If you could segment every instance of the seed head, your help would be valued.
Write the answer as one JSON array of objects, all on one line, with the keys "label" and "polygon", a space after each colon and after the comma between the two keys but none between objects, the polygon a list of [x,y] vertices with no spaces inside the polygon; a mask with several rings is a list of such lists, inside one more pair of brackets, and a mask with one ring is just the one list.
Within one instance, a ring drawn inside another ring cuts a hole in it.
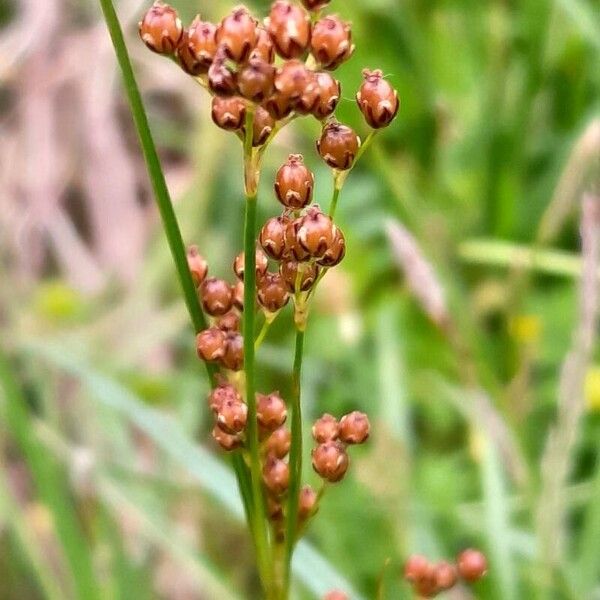
[{"label": "seed head", "polygon": [[269,492],[276,497],[283,495],[289,486],[289,467],[287,463],[273,456],[269,456],[265,461],[262,474],[264,483]]},{"label": "seed head", "polygon": [[[255,261],[257,278],[264,276],[268,268],[268,257],[260,248],[256,248]],[[233,269],[236,276],[240,281],[244,281],[245,256],[244,251],[236,256],[233,263]]]},{"label": "seed head", "polygon": [[298,230],[302,223],[304,217],[300,217],[294,220],[290,220],[286,228],[285,235],[285,249],[284,256],[299,262],[304,262],[310,260],[311,257],[309,252],[299,243],[298,236]]},{"label": "seed head", "polygon": [[484,576],[487,571],[487,559],[483,553],[474,549],[467,549],[460,553],[457,558],[457,566],[460,577],[469,582],[475,582]]},{"label": "seed head", "polygon": [[377,70],[371,71],[366,68],[363,72],[363,81],[356,95],[357,104],[369,126],[376,129],[388,126],[395,117],[399,108],[399,102],[396,90],[384,79],[381,70]]},{"label": "seed head", "polygon": [[195,286],[197,287],[205,280],[208,272],[208,263],[201,255],[197,246],[193,245],[188,248],[187,255],[188,269],[189,267]]},{"label": "seed head", "polygon": [[370,424],[366,414],[358,411],[354,411],[342,417],[339,424],[339,436],[342,441],[347,444],[360,444],[366,441],[369,436],[370,430]]},{"label": "seed head", "polygon": [[268,63],[273,63],[275,54],[273,43],[269,34],[265,28],[259,25],[257,28],[257,38],[255,46],[251,52],[250,58],[258,58]]},{"label": "seed head", "polygon": [[331,74],[327,72],[317,72],[315,75],[315,88],[318,92],[318,96],[317,100],[313,105],[310,111],[317,119],[321,120],[325,119],[333,114],[341,96],[341,86],[340,82],[333,78]]},{"label": "seed head", "polygon": [[196,343],[197,353],[200,359],[209,362],[217,361],[222,359],[225,353],[226,345],[226,338],[225,333],[216,327],[212,327],[199,333],[196,338]]},{"label": "seed head", "polygon": [[302,487],[299,493],[298,512],[298,517],[301,522],[306,520],[316,512],[318,496],[314,489],[309,484]]},{"label": "seed head", "polygon": [[345,239],[341,230],[337,226],[332,244],[327,249],[321,258],[316,262],[321,266],[329,268],[334,267],[342,261],[345,255],[346,249]]},{"label": "seed head", "polygon": [[259,103],[263,101],[272,94],[274,88],[275,68],[269,63],[258,57],[251,58],[238,75],[237,81],[240,94],[244,97],[253,102]]},{"label": "seed head", "polygon": [[298,210],[306,206],[311,201],[314,184],[314,175],[304,164],[302,155],[298,154],[290,154],[286,163],[281,166],[277,172],[274,185],[275,194],[280,202],[287,208]]},{"label": "seed head", "polygon": [[332,247],[336,237],[336,227],[330,217],[322,212],[318,207],[312,206],[301,219],[300,223],[296,231],[296,235],[299,245],[312,257],[317,259],[322,257],[328,249]]},{"label": "seed head", "polygon": [[[282,277],[287,285],[288,289],[291,293],[295,293],[298,282],[298,291],[307,291],[311,289],[317,279],[319,272],[319,267],[314,263],[299,263],[290,259],[289,261],[284,261],[280,264],[279,271]],[[300,276],[298,274],[300,268]]]},{"label": "seed head", "polygon": [[312,430],[312,435],[315,441],[321,444],[327,442],[337,440],[339,433],[339,424],[336,418],[330,414],[326,413],[318,419],[313,425]]},{"label": "seed head", "polygon": [[159,54],[168,55],[172,55],[175,51],[183,36],[183,26],[176,10],[169,5],[157,0],[147,12],[139,24],[139,34],[142,40],[149,49]]},{"label": "seed head", "polygon": [[227,63],[227,56],[223,48],[219,47],[215,55],[212,63],[208,70],[208,86],[213,93],[219,96],[231,96],[235,94],[237,90],[237,84],[236,75],[229,67]]},{"label": "seed head", "polygon": [[220,316],[225,314],[231,309],[233,302],[233,293],[229,284],[225,280],[214,278],[208,278],[202,284],[200,288],[200,292],[202,300],[202,304],[205,312],[212,316]]},{"label": "seed head", "polygon": [[450,589],[457,583],[457,572],[455,567],[446,561],[442,561],[434,565],[436,587],[441,591]]},{"label": "seed head", "polygon": [[215,425],[212,431],[212,435],[215,440],[223,449],[227,451],[231,451],[240,447],[243,445],[242,439],[239,435],[235,435],[229,434],[223,431],[219,426]]},{"label": "seed head", "polygon": [[275,313],[284,307],[289,302],[289,293],[286,285],[279,273],[271,273],[267,272],[258,282],[257,291],[257,298],[260,305],[269,312]]},{"label": "seed head", "polygon": [[244,286],[243,282],[238,281],[232,288],[233,300],[233,304],[238,311],[243,311],[244,299]]},{"label": "seed head", "polygon": [[335,15],[330,15],[321,19],[314,25],[311,38],[310,46],[312,55],[322,67],[331,70],[336,68],[343,62],[350,58],[355,48],[352,43],[351,30],[349,24],[344,22]]},{"label": "seed head", "polygon": [[262,428],[273,431],[280,427],[285,421],[287,416],[287,409],[284,401],[276,391],[268,395],[257,394],[257,419]]},{"label": "seed head", "polygon": [[278,261],[283,257],[286,248],[285,239],[285,235],[286,229],[290,221],[289,217],[285,216],[271,217],[264,225],[261,230],[259,237],[259,242],[266,254],[271,258]]},{"label": "seed head", "polygon": [[232,434],[237,434],[243,431],[246,425],[247,419],[247,408],[246,404],[238,400],[228,399],[223,402],[218,411],[216,417],[218,426],[227,433]]},{"label": "seed head", "polygon": [[279,427],[272,432],[266,440],[264,448],[267,455],[272,455],[280,459],[284,458],[289,452],[291,444],[291,434],[290,430],[284,427]]},{"label": "seed head", "polygon": [[336,441],[328,441],[317,446],[312,452],[312,464],[315,471],[319,476],[330,482],[338,482],[343,478],[347,470],[349,463],[348,455],[343,445]]},{"label": "seed head", "polygon": [[240,333],[232,331],[226,334],[225,345],[225,351],[221,361],[222,365],[226,368],[233,371],[240,371],[243,367],[243,360],[244,356],[243,343],[243,337]]},{"label": "seed head", "polygon": [[348,170],[352,165],[360,145],[360,139],[352,129],[347,126],[334,121],[324,126],[320,138],[317,142],[317,148],[320,155],[327,164],[331,167],[340,170]]},{"label": "seed head", "polygon": [[217,46],[215,37],[216,27],[213,23],[201,21],[198,15],[193,21],[188,30],[184,32],[176,51],[178,62],[184,71],[191,75],[196,76],[207,73],[217,51]]},{"label": "seed head", "polygon": [[231,13],[224,18],[217,29],[216,38],[217,44],[223,48],[228,58],[239,63],[244,62],[248,57],[251,51],[255,46],[257,39],[257,22],[250,14],[246,7],[241,6],[233,9]]},{"label": "seed head", "polygon": [[242,97],[236,96],[225,97],[223,96],[214,96],[212,99],[212,107],[211,114],[213,122],[219,127],[225,130],[233,131],[241,129],[244,123],[246,110],[246,104]]},{"label": "seed head", "polygon": [[240,317],[239,313],[232,310],[217,319],[216,326],[223,331],[228,332],[238,332],[240,328]]},{"label": "seed head", "polygon": [[278,0],[272,4],[269,16],[266,23],[267,28],[277,52],[282,58],[291,59],[300,57],[308,47],[310,39],[311,28],[309,14],[302,8],[283,0]]},{"label": "seed head", "polygon": [[238,391],[230,383],[221,383],[211,391],[208,397],[208,403],[210,408],[215,414],[219,412],[225,403],[230,402],[242,403],[242,398]]}]

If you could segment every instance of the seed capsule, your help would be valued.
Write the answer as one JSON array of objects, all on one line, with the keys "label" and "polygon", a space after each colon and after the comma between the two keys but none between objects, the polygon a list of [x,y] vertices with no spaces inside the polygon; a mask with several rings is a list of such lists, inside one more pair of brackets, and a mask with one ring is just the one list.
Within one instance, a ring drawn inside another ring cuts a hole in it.
[{"label": "seed capsule", "polygon": [[216,27],[213,23],[201,21],[198,15],[183,36],[177,48],[177,57],[180,65],[184,71],[191,75],[196,76],[207,72],[212,62],[217,50],[217,46],[215,37],[216,31]]},{"label": "seed capsule", "polygon": [[304,63],[298,60],[288,60],[276,72],[274,82],[275,91],[282,97],[289,99],[293,106],[297,103],[302,96],[315,87],[315,81],[312,72],[306,67]]},{"label": "seed capsule", "polygon": [[219,361],[224,355],[226,346],[225,334],[219,329],[214,326],[199,333],[196,337],[196,343],[197,353],[200,359],[209,362]]},{"label": "seed capsule", "polygon": [[296,113],[303,115],[311,114],[314,109],[318,104],[320,96],[320,91],[316,82],[316,74],[312,71],[308,71],[311,83],[305,87],[304,91],[294,103],[294,109]]},{"label": "seed capsule", "polygon": [[232,287],[233,301],[234,306],[240,311],[243,311],[244,301],[244,286],[243,282],[238,282]]},{"label": "seed capsule", "polygon": [[275,91],[270,97],[266,99],[263,105],[264,107],[275,120],[280,120],[288,116],[292,111],[294,107],[294,101],[289,97]]},{"label": "seed capsule", "polygon": [[223,331],[228,332],[235,332],[239,331],[240,327],[240,316],[238,312],[231,311],[218,318],[216,326]]},{"label": "seed capsule", "polygon": [[265,253],[271,258],[278,261],[282,258],[286,249],[285,235],[287,227],[290,221],[289,217],[285,216],[271,217],[263,226],[259,235],[259,242]]},{"label": "seed capsule", "polygon": [[[257,278],[264,276],[268,268],[268,257],[260,248],[256,248],[255,255],[256,274]],[[233,269],[236,276],[240,281],[244,281],[245,253],[243,252],[236,256],[233,263]]]},{"label": "seed capsule", "polygon": [[350,127],[336,122],[331,122],[323,128],[320,140],[317,141],[317,149],[320,155],[327,164],[331,167],[340,170],[348,170],[352,165],[360,145],[360,139]]},{"label": "seed capsule", "polygon": [[363,81],[356,95],[357,104],[369,126],[375,129],[385,127],[390,124],[397,114],[399,107],[399,102],[396,90],[383,78],[383,74],[381,70],[377,70],[371,71],[366,68],[363,72]]},{"label": "seed capsule", "polygon": [[267,272],[264,277],[259,280],[257,290],[257,298],[260,305],[269,312],[275,313],[284,307],[289,302],[289,293],[285,283],[279,273],[271,273]]},{"label": "seed capsule", "polygon": [[243,69],[239,73],[237,79],[238,87],[240,94],[249,100],[259,103],[263,101],[272,94],[274,88],[275,68],[269,63],[259,58],[251,58]]},{"label": "seed capsule", "polygon": [[318,495],[310,485],[307,485],[302,487],[299,494],[298,511],[298,518],[301,522],[306,520],[316,512]]},{"label": "seed capsule", "polygon": [[208,397],[208,403],[210,408],[214,413],[218,413],[223,405],[229,401],[241,403],[242,401],[242,397],[232,384],[222,383],[211,391]]},{"label": "seed capsule", "polygon": [[337,226],[332,244],[328,248],[320,259],[316,262],[321,266],[329,268],[334,267],[342,261],[345,255],[346,249],[345,239],[341,230]]},{"label": "seed capsule", "polygon": [[258,58],[268,63],[272,64],[274,61],[275,53],[273,43],[269,34],[266,29],[265,29],[259,25],[257,28],[257,36],[256,43],[250,54],[250,59],[254,58]]},{"label": "seed capsule", "polygon": [[216,425],[215,426],[212,431],[212,435],[215,440],[223,449],[227,451],[231,451],[238,448],[242,446],[243,444],[242,438],[238,435],[233,435],[225,433],[221,428]]},{"label": "seed capsule", "polygon": [[302,3],[306,9],[313,12],[317,12],[321,10],[329,4],[330,0],[302,0]]},{"label": "seed capsule", "polygon": [[245,118],[246,108],[246,103],[241,97],[237,96],[225,97],[215,95],[212,99],[212,107],[211,114],[213,122],[219,127],[225,130],[233,131],[238,130],[243,126]]},{"label": "seed capsule", "polygon": [[270,520],[274,522],[280,522],[283,518],[284,515],[283,510],[281,503],[277,501],[270,496],[267,496],[267,513]]},{"label": "seed capsule", "polygon": [[336,440],[339,434],[339,424],[336,418],[330,414],[326,413],[313,423],[312,432],[312,436],[317,443],[323,443]]},{"label": "seed capsule", "polygon": [[277,497],[282,495],[287,489],[289,485],[289,467],[287,463],[273,456],[271,456],[266,459],[263,469],[263,481],[270,493]]},{"label": "seed capsule", "polygon": [[290,220],[286,228],[285,235],[285,251],[284,255],[286,258],[295,260],[299,262],[304,262],[310,260],[311,257],[308,251],[299,243],[298,236],[298,231],[302,223],[303,217],[292,220]]},{"label": "seed capsule", "polygon": [[348,444],[360,444],[364,442],[368,439],[370,431],[370,423],[366,414],[358,411],[354,411],[342,417],[339,424],[339,436],[342,441]]},{"label": "seed capsule", "polygon": [[474,549],[467,549],[460,553],[457,559],[457,566],[460,577],[469,582],[473,582],[483,577],[487,571],[487,559],[483,553]]},{"label": "seed capsule", "polygon": [[409,557],[404,566],[404,577],[408,582],[413,583],[426,575],[430,564],[428,560],[425,556],[414,554]]},{"label": "seed capsule", "polygon": [[349,600],[349,596],[340,590],[333,590],[329,592],[323,597],[323,600]]},{"label": "seed capsule", "polygon": [[440,590],[447,590],[453,588],[457,581],[457,575],[456,568],[446,561],[442,561],[434,565],[436,587]]},{"label": "seed capsule", "polygon": [[224,18],[218,28],[216,36],[217,44],[222,47],[229,58],[236,62],[244,62],[248,57],[251,51],[255,46],[257,39],[257,21],[253,18],[245,7],[241,6],[232,10],[232,12]]},{"label": "seed capsule", "polygon": [[284,427],[280,427],[272,432],[265,442],[265,452],[267,455],[271,454],[280,459],[284,458],[289,452],[291,444],[291,434],[290,430]]},{"label": "seed capsule", "polygon": [[315,471],[319,476],[330,482],[338,482],[343,478],[347,470],[349,463],[349,459],[346,451],[343,445],[336,441],[328,441],[317,446],[312,452],[312,464]]},{"label": "seed capsule", "polygon": [[205,312],[212,316],[220,316],[225,314],[231,309],[233,302],[233,294],[230,285],[222,279],[210,278],[204,281],[200,288],[202,303]]},{"label": "seed capsule", "polygon": [[197,246],[193,245],[188,248],[187,255],[188,269],[189,267],[195,286],[198,287],[205,279],[208,272],[208,263],[201,255]]},{"label": "seed capsule", "polygon": [[322,120],[332,115],[334,112],[341,96],[341,83],[335,79],[328,72],[317,72],[315,75],[315,86],[318,91],[318,99],[310,111],[317,119]]},{"label": "seed capsule", "polygon": [[436,573],[434,565],[428,564],[424,573],[420,578],[415,581],[413,585],[416,593],[421,597],[428,598],[434,597],[440,591],[437,584],[436,577]]},{"label": "seed capsule", "polygon": [[[267,140],[275,125],[275,121],[269,112],[261,106],[257,106],[255,110],[253,125],[253,139],[252,143],[254,147],[263,145]],[[245,135],[245,129],[243,126],[242,129]]]},{"label": "seed capsule", "polygon": [[310,45],[312,54],[319,64],[324,68],[332,70],[336,68],[351,56],[355,48],[352,42],[350,25],[344,22],[336,16],[326,16],[318,21],[313,28]]},{"label": "seed capsule", "polygon": [[243,367],[243,360],[244,356],[243,343],[243,336],[237,332],[229,332],[226,334],[225,345],[225,351],[221,361],[222,365],[226,368],[233,371],[240,371]]},{"label": "seed capsule", "polygon": [[314,258],[321,258],[328,249],[332,247],[336,237],[336,232],[337,228],[330,217],[322,212],[318,207],[315,206],[310,208],[302,218],[296,231],[296,235],[299,245]]},{"label": "seed capsule", "polygon": [[139,34],[142,40],[149,49],[159,54],[169,55],[174,53],[183,36],[183,26],[176,10],[169,5],[157,0],[147,12],[139,24]]},{"label": "seed capsule", "polygon": [[277,52],[282,57],[286,59],[298,58],[302,55],[309,45],[311,29],[310,18],[307,12],[302,8],[283,0],[278,0],[272,4],[269,16],[267,20],[267,28]]},{"label": "seed capsule", "polygon": [[287,417],[287,409],[284,400],[275,392],[268,395],[257,394],[257,419],[262,428],[273,431],[284,423]]},{"label": "seed capsule", "polygon": [[208,86],[213,93],[219,96],[231,96],[235,94],[237,90],[236,74],[227,66],[227,57],[223,49],[219,47],[216,53],[212,63],[208,71]]},{"label": "seed capsule", "polygon": [[314,183],[314,175],[304,164],[302,155],[298,154],[290,154],[286,163],[279,168],[276,175],[274,186],[275,193],[279,201],[286,207],[295,210],[299,210],[311,202]]},{"label": "seed capsule", "polygon": [[[298,284],[298,291],[307,291],[311,289],[315,282],[319,273],[319,269],[317,265],[313,263],[300,263],[293,261],[285,261],[280,264],[279,271],[282,277],[287,285],[288,289],[291,293],[295,293],[297,284]],[[300,276],[298,274],[300,268]]]},{"label": "seed capsule", "polygon": [[245,428],[247,420],[247,407],[245,403],[229,399],[224,402],[220,407],[217,414],[217,424],[224,432],[231,434],[238,434]]}]

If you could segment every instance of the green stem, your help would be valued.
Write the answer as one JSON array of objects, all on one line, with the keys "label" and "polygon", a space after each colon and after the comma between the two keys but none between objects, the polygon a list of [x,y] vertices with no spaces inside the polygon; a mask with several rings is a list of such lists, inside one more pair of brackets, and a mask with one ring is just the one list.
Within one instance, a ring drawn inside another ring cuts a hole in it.
[{"label": "green stem", "polygon": [[273,321],[267,318],[264,322],[260,331],[255,341],[254,346],[256,352],[261,345],[264,340],[272,322]]},{"label": "green stem", "polygon": [[328,213],[331,218],[334,218],[337,205],[342,186],[338,186],[338,177],[334,175],[334,185],[333,192],[330,204]]}]

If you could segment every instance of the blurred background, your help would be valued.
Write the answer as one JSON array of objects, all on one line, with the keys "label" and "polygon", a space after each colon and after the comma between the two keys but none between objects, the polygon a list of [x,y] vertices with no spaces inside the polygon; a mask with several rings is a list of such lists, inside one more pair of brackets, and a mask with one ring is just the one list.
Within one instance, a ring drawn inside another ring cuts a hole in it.
[{"label": "blurred background", "polygon": [[[353,452],[353,467],[343,484],[330,488],[297,556],[295,598],[317,598],[332,587],[346,586],[355,598],[411,598],[400,576],[402,563],[412,551],[449,559],[466,546],[483,548],[491,563],[488,577],[471,590],[457,588],[448,597],[508,600],[529,598],[600,599],[600,357],[596,343],[600,233],[600,7],[597,0],[440,1],[334,0],[330,8],[352,22],[357,53],[337,71],[344,91],[337,118],[367,133],[353,99],[364,67],[381,67],[401,95],[398,120],[380,135],[347,184],[336,214],[348,240],[348,257],[322,282],[309,325],[303,395],[307,425],[323,412],[367,411],[374,424],[370,444]],[[95,0],[2,0],[0,12],[0,599],[122,598],[215,599],[259,598],[250,548],[230,467],[212,443],[205,399],[207,384],[151,192],[108,36]],[[214,274],[231,278],[231,262],[241,246],[243,203],[238,139],[212,126],[207,95],[172,63],[146,51],[135,28],[150,0],[116,2],[186,243],[198,243]],[[316,175],[316,200],[328,204],[332,181],[313,148],[320,126],[304,119],[285,130],[267,152],[259,206],[262,220],[280,211],[271,189],[274,172],[290,152],[301,152]],[[277,321],[258,357],[260,387],[288,392],[292,359],[290,313]],[[172,0],[186,23],[197,13],[216,22],[232,7],[223,1]],[[251,4],[265,15],[267,2]]]}]

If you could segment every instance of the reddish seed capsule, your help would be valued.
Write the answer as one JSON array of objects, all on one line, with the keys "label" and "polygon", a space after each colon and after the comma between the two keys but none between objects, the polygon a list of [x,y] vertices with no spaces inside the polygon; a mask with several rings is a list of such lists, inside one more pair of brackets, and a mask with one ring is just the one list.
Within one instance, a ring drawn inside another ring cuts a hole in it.
[{"label": "reddish seed capsule", "polygon": [[288,60],[276,72],[274,82],[275,91],[283,97],[289,99],[293,105],[308,91],[315,87],[315,81],[312,72],[306,68],[305,64],[298,60]]},{"label": "reddish seed capsule", "polygon": [[307,213],[302,217],[299,225],[296,231],[296,235],[299,245],[314,258],[321,258],[328,249],[332,247],[336,237],[336,232],[337,228],[330,217],[322,212],[318,207],[315,206],[308,209]]},{"label": "reddish seed capsule", "polygon": [[241,97],[237,96],[225,97],[215,95],[212,99],[212,105],[211,116],[214,123],[219,127],[225,130],[233,131],[238,130],[243,126],[245,118],[246,108],[246,103]]},{"label": "reddish seed capsule", "polygon": [[223,331],[228,332],[235,332],[239,331],[240,327],[240,316],[237,312],[231,311],[220,317],[219,317],[216,323],[216,326]]},{"label": "reddish seed capsule", "polygon": [[219,361],[224,356],[226,347],[226,337],[224,332],[214,326],[199,333],[196,337],[196,343],[197,353],[200,359],[209,362]]},{"label": "reddish seed capsule", "polygon": [[396,90],[383,78],[383,74],[381,70],[377,70],[371,71],[366,68],[363,72],[363,82],[356,95],[356,100],[359,108],[368,124],[374,129],[385,127],[390,124],[397,114],[399,107],[399,102]]},{"label": "reddish seed capsule", "polygon": [[232,384],[222,383],[211,391],[208,397],[208,402],[210,409],[217,414],[225,403],[230,401],[240,403],[242,402],[242,397]]},{"label": "reddish seed capsule", "polygon": [[268,456],[270,454],[280,459],[284,458],[289,452],[291,444],[291,432],[286,427],[279,427],[272,432],[267,439],[264,446],[265,452]]},{"label": "reddish seed capsule", "polygon": [[302,8],[283,0],[278,0],[272,4],[269,16],[267,20],[267,28],[277,52],[282,58],[291,59],[300,57],[307,48],[309,44],[311,31],[310,18],[307,12]]},{"label": "reddish seed capsule", "polygon": [[413,585],[416,593],[423,598],[430,598],[436,596],[440,590],[437,585],[435,567],[429,563],[425,572],[422,577],[416,580]]},{"label": "reddish seed capsule", "polygon": [[245,403],[230,399],[225,401],[220,407],[216,416],[217,418],[217,424],[224,432],[231,434],[238,434],[245,428],[247,420],[247,407]]},{"label": "reddish seed capsule", "polygon": [[318,91],[318,99],[310,111],[317,119],[322,120],[332,115],[334,112],[341,96],[341,83],[335,79],[327,72],[317,72],[315,75],[315,86]]},{"label": "reddish seed capsule", "polygon": [[286,248],[285,237],[286,229],[290,221],[289,217],[285,216],[271,217],[263,226],[259,235],[259,242],[265,253],[271,258],[278,261],[283,257]]},{"label": "reddish seed capsule", "polygon": [[244,299],[244,286],[243,282],[238,282],[233,286],[232,290],[233,300],[233,304],[239,311],[243,311]]},{"label": "reddish seed capsule", "polygon": [[225,314],[231,309],[233,302],[233,294],[230,285],[222,279],[212,278],[208,278],[202,284],[200,288],[202,303],[205,312],[212,316],[220,316]]},{"label": "reddish seed capsule", "polygon": [[258,281],[257,294],[257,298],[260,305],[269,312],[275,313],[284,307],[289,302],[289,293],[286,285],[279,273],[268,273]]},{"label": "reddish seed capsule", "polygon": [[219,96],[231,96],[235,94],[237,90],[236,74],[231,70],[227,64],[227,57],[223,49],[219,48],[216,53],[212,63],[208,71],[208,86],[213,93]]},{"label": "reddish seed capsule", "polygon": [[259,58],[251,58],[239,73],[237,79],[238,87],[240,94],[252,102],[261,103],[272,94],[274,88],[275,68],[269,63]]},{"label": "reddish seed capsule", "polygon": [[327,164],[331,167],[340,170],[347,170],[352,166],[360,145],[360,139],[350,127],[337,122],[333,122],[328,124],[323,128],[321,136],[317,143],[317,149],[320,155]]},{"label": "reddish seed capsule", "polygon": [[268,395],[257,394],[257,419],[262,428],[273,431],[280,427],[285,421],[287,417],[287,409],[284,400],[275,392]]},{"label": "reddish seed capsule", "polygon": [[301,522],[306,520],[316,512],[318,496],[314,489],[310,485],[306,485],[300,490],[298,508],[298,518]]},{"label": "reddish seed capsule", "polygon": [[329,592],[323,597],[323,600],[349,600],[349,596],[343,592],[339,590],[333,590]]},{"label": "reddish seed capsule", "polygon": [[337,226],[332,244],[328,248],[320,259],[316,262],[321,266],[329,268],[334,267],[342,261],[345,255],[346,249],[345,239],[341,230]]},{"label": "reddish seed capsule", "polygon": [[150,50],[160,54],[169,55],[174,53],[183,36],[183,26],[176,10],[169,5],[157,0],[145,15],[139,24],[139,34],[142,40]]},{"label": "reddish seed capsule", "polygon": [[197,246],[193,245],[188,248],[187,255],[188,269],[189,267],[195,286],[198,287],[205,279],[208,272],[208,263],[200,254]]},{"label": "reddish seed capsule", "polygon": [[434,565],[436,586],[440,590],[447,590],[452,588],[457,583],[457,575],[456,568],[446,561],[442,561]]},{"label": "reddish seed capsule", "polygon": [[263,105],[264,107],[275,120],[280,120],[288,116],[294,108],[294,101],[289,97],[275,91],[270,97],[266,99]]},{"label": "reddish seed capsule", "polygon": [[298,210],[306,206],[311,201],[314,184],[314,175],[304,164],[302,155],[298,154],[290,154],[286,163],[281,166],[277,172],[274,185],[275,194],[280,202],[287,208]]},{"label": "reddish seed capsule", "polygon": [[430,565],[428,559],[422,555],[414,554],[409,557],[404,566],[404,577],[408,582],[413,583],[421,579],[427,575]]},{"label": "reddish seed capsule", "polygon": [[269,519],[274,522],[278,522],[282,520],[284,515],[283,510],[281,503],[277,501],[270,496],[267,496],[267,511]]},{"label": "reddish seed capsule", "polygon": [[216,31],[216,27],[213,23],[201,21],[198,15],[183,36],[177,48],[177,57],[180,65],[184,71],[191,75],[196,76],[207,72],[212,62],[217,50],[217,46],[215,37]]},{"label": "reddish seed capsule", "polygon": [[306,9],[313,12],[317,12],[321,10],[329,4],[330,0],[302,0],[302,3]]},{"label": "reddish seed capsule", "polygon": [[313,468],[318,475],[330,482],[338,482],[343,478],[347,470],[349,463],[348,455],[343,445],[336,441],[329,441],[317,446],[312,452],[312,462]]},{"label": "reddish seed capsule", "polygon": [[[275,120],[267,110],[261,106],[256,106],[253,124],[253,139],[252,143],[254,147],[263,145],[267,140],[275,125]],[[243,126],[242,129],[245,135],[245,129]]]},{"label": "reddish seed capsule", "polygon": [[225,433],[221,428],[216,425],[215,426],[212,432],[213,437],[220,447],[227,451],[231,451],[236,449],[242,446],[243,444],[242,438],[238,435],[233,435]]},{"label": "reddish seed capsule", "polygon": [[364,442],[368,439],[370,431],[370,423],[366,414],[358,411],[354,411],[342,417],[339,424],[339,436],[342,441],[348,444],[360,444]]},{"label": "reddish seed capsule", "polygon": [[285,251],[284,256],[289,259],[292,259],[298,262],[304,262],[310,260],[311,257],[309,252],[299,243],[298,236],[298,231],[303,221],[303,217],[299,217],[298,219],[290,220],[286,228],[285,235]]},{"label": "reddish seed capsule", "polygon": [[222,365],[226,368],[233,371],[240,371],[243,367],[243,360],[244,356],[243,343],[243,336],[237,332],[229,332],[226,334],[225,345],[225,351],[221,361]]},{"label": "reddish seed capsule", "polygon": [[275,53],[273,43],[269,34],[266,29],[265,29],[259,25],[257,28],[257,37],[255,46],[251,52],[250,58],[258,58],[268,63],[273,63],[274,61]]},{"label": "reddish seed capsule", "polygon": [[[286,284],[290,292],[295,293],[298,286],[298,291],[307,291],[311,289],[315,282],[319,273],[319,269],[317,265],[313,263],[299,263],[295,261],[285,261],[280,264],[279,271]],[[301,274],[298,276],[299,268]]]},{"label": "reddish seed capsule", "polygon": [[289,485],[289,467],[287,463],[273,456],[269,456],[265,461],[263,469],[263,481],[270,493],[277,497],[282,495],[287,489]]},{"label": "reddish seed capsule", "polygon": [[474,549],[467,549],[460,553],[457,558],[457,566],[460,577],[469,582],[474,582],[483,577],[487,571],[487,559],[483,553]]},{"label": "reddish seed capsule", "polygon": [[330,414],[326,413],[313,423],[312,432],[312,436],[317,443],[323,443],[336,440],[339,434],[339,424],[336,418]]},{"label": "reddish seed capsule", "polygon": [[[264,276],[268,268],[268,258],[264,252],[258,247],[255,254],[256,274],[257,278]],[[233,263],[233,269],[236,276],[240,281],[244,281],[245,256],[244,251],[236,256]]]},{"label": "reddish seed capsule", "polygon": [[349,24],[342,21],[336,16],[326,16],[318,21],[313,28],[310,45],[312,54],[317,61],[323,68],[330,69],[334,69],[351,56],[354,50],[354,45],[352,44],[351,31]]},{"label": "reddish seed capsule", "polygon": [[234,9],[229,15],[224,18],[218,28],[216,36],[217,44],[224,49],[227,56],[234,61],[239,62],[244,62],[248,57],[251,51],[255,46],[257,39],[257,22],[250,14],[246,8],[242,6]]},{"label": "reddish seed capsule", "polygon": [[294,109],[296,113],[303,115],[311,114],[313,110],[318,104],[320,95],[320,91],[316,83],[316,77],[314,72],[309,71],[311,84],[306,86],[304,91],[294,103]]}]

